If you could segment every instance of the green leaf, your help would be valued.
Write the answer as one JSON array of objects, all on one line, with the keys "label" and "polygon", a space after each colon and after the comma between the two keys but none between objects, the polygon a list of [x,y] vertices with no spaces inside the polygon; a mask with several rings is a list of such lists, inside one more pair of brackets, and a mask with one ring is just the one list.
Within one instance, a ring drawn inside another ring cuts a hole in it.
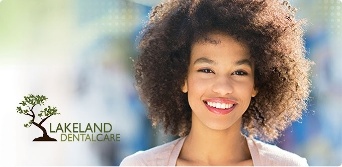
[{"label": "green leaf", "polygon": [[18,103],[21,104],[22,106],[26,106],[28,104],[24,101],[20,102],[22,103]]},{"label": "green leaf", "polygon": [[29,111],[30,110],[26,109],[24,110],[23,111],[24,115],[25,114],[29,112]]},{"label": "green leaf", "polygon": [[22,111],[21,107],[17,107],[16,111],[17,109],[17,113],[18,111],[21,115]]},{"label": "green leaf", "polygon": [[24,127],[30,127],[32,124],[32,119],[28,124],[24,124]]}]

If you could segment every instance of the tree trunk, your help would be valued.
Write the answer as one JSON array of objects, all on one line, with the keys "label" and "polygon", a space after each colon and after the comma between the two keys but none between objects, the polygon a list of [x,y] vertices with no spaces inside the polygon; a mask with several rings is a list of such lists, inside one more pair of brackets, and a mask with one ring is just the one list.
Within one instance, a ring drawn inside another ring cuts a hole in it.
[{"label": "tree trunk", "polygon": [[33,124],[43,131],[43,136],[41,137],[36,138],[32,141],[57,141],[56,139],[52,138],[48,135],[46,129],[40,124],[35,123],[37,122],[32,122],[32,124]]},{"label": "tree trunk", "polygon": [[41,125],[36,123],[36,122],[31,123],[33,124],[38,127],[38,128],[42,130],[43,134],[43,138],[45,136],[48,136],[47,133],[46,129]]}]

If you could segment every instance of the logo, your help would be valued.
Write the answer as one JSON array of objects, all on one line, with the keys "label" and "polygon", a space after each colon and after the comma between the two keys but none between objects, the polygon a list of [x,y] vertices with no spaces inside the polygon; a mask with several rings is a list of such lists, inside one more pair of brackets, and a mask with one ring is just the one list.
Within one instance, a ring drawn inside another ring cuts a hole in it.
[{"label": "logo", "polygon": [[[113,128],[111,123],[77,123],[59,123],[54,125],[50,123],[49,132],[52,133],[60,133],[60,141],[64,142],[87,141],[120,141],[120,133],[111,133]],[[45,101],[49,98],[43,95],[35,95],[29,94],[28,96],[24,96],[24,99],[16,109],[19,114],[27,115],[30,119],[28,123],[24,124],[24,127],[28,128],[34,125],[42,131],[43,136],[35,138],[33,141],[57,141],[56,139],[52,138],[48,135],[47,131],[43,124],[46,120],[52,116],[61,114],[57,110],[57,108],[49,106],[45,108],[38,113],[39,114],[35,113],[34,108],[37,106],[43,106]]]},{"label": "logo", "polygon": [[66,142],[85,141],[120,141],[120,134],[111,133],[112,129],[112,125],[109,123],[87,123],[86,125],[81,123],[57,123],[59,124],[55,125],[50,124],[50,133],[56,133],[60,132],[60,140],[63,142],[68,141]]},{"label": "logo", "polygon": [[33,141],[57,141],[56,139],[52,138],[48,135],[47,131],[43,124],[46,120],[52,116],[61,114],[57,112],[57,108],[49,106],[40,111],[37,115],[34,110],[34,109],[37,105],[42,106],[48,98],[43,95],[35,95],[29,94],[28,96],[24,96],[24,99],[17,108],[17,113],[21,114],[26,115],[30,117],[30,121],[28,123],[24,124],[24,127],[28,128],[32,125],[33,125],[38,128],[43,132],[43,136],[35,138]]}]

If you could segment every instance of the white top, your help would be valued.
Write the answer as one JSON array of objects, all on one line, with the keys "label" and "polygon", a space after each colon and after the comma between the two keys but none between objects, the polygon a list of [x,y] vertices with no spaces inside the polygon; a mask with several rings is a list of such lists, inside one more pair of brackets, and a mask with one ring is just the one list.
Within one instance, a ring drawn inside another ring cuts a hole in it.
[{"label": "white top", "polygon": [[[123,159],[120,166],[175,166],[186,136],[170,142],[150,149],[145,151],[139,151]],[[274,145],[267,144],[257,140],[249,138],[247,138],[248,147],[250,151],[252,157],[253,165],[256,166],[308,166],[306,159],[299,156],[295,154],[282,149]]]}]

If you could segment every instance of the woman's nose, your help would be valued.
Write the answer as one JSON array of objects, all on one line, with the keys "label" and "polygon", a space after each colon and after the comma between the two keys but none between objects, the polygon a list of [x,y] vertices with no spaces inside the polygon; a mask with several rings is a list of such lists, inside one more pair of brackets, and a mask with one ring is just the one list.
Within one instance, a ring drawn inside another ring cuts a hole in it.
[{"label": "woman's nose", "polygon": [[229,77],[225,76],[219,76],[221,77],[217,77],[214,82],[212,87],[212,91],[222,96],[233,93],[233,85],[232,81]]}]

